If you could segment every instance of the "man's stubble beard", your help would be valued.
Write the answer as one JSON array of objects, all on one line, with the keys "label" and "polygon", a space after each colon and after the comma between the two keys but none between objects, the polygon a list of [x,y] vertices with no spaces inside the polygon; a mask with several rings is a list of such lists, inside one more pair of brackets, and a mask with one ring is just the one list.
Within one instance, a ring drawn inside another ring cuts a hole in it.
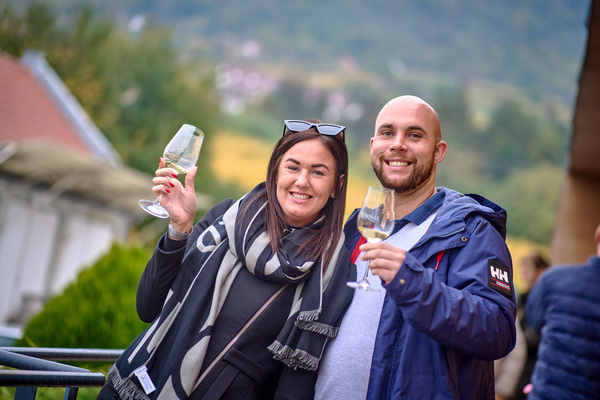
[{"label": "man's stubble beard", "polygon": [[434,165],[433,161],[425,165],[417,166],[413,173],[407,178],[399,182],[396,182],[385,175],[383,168],[384,162],[380,161],[376,164],[372,159],[372,166],[373,170],[383,187],[387,188],[394,189],[396,193],[407,193],[412,192],[421,187],[432,175]]}]

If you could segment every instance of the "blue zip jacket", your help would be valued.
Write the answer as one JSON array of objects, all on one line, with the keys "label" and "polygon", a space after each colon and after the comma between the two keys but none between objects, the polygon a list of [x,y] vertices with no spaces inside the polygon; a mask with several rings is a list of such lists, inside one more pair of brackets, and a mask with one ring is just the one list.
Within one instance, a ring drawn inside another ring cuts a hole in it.
[{"label": "blue zip jacket", "polygon": [[533,287],[527,299],[525,317],[535,331],[541,334],[541,340],[538,349],[538,355],[532,378],[533,390],[527,397],[534,400],[547,399],[562,399],[577,400],[600,399],[600,257],[592,256],[585,265],[553,267],[545,271]]},{"label": "blue zip jacket", "polygon": [[[437,188],[445,197],[439,212],[426,233],[408,253],[402,267],[391,282],[385,286],[386,294],[378,329],[370,373],[367,399],[454,399],[469,400],[494,399],[493,360],[503,357],[513,349],[516,339],[515,322],[516,308],[512,278],[512,260],[505,241],[506,212],[501,207],[478,195],[466,195],[444,188]],[[352,252],[361,237],[356,226],[356,211],[345,224],[346,245]]]}]

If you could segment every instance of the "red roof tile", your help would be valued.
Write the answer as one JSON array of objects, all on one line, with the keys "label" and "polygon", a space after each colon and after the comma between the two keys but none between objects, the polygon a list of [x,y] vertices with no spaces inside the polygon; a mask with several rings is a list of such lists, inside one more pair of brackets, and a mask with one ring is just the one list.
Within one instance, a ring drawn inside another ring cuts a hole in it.
[{"label": "red roof tile", "polygon": [[19,61],[4,53],[0,53],[0,141],[14,141],[18,143],[39,139],[53,141],[90,155],[92,151],[82,139],[73,126],[42,85],[26,66],[22,65]]}]

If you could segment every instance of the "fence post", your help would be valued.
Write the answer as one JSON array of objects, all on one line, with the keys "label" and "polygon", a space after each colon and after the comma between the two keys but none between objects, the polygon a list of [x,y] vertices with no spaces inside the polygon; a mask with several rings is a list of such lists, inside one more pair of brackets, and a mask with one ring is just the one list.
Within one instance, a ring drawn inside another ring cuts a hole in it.
[{"label": "fence post", "polygon": [[15,393],[14,399],[17,400],[34,400],[36,395],[37,389],[37,387],[17,387]]},{"label": "fence post", "polygon": [[68,387],[67,389],[66,387],[65,393],[64,400],[77,400],[78,388],[74,387]]}]

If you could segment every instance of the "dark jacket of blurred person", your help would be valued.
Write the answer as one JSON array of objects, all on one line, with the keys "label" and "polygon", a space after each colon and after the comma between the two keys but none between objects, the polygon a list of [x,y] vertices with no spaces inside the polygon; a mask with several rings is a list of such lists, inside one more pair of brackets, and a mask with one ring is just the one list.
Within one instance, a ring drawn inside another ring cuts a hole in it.
[{"label": "dark jacket of blurred person", "polygon": [[541,336],[537,359],[532,378],[532,390],[527,399],[600,399],[600,224],[595,231],[596,255],[591,257],[585,265],[556,267],[548,270],[542,275],[530,293],[526,307],[526,318],[530,324]]}]

